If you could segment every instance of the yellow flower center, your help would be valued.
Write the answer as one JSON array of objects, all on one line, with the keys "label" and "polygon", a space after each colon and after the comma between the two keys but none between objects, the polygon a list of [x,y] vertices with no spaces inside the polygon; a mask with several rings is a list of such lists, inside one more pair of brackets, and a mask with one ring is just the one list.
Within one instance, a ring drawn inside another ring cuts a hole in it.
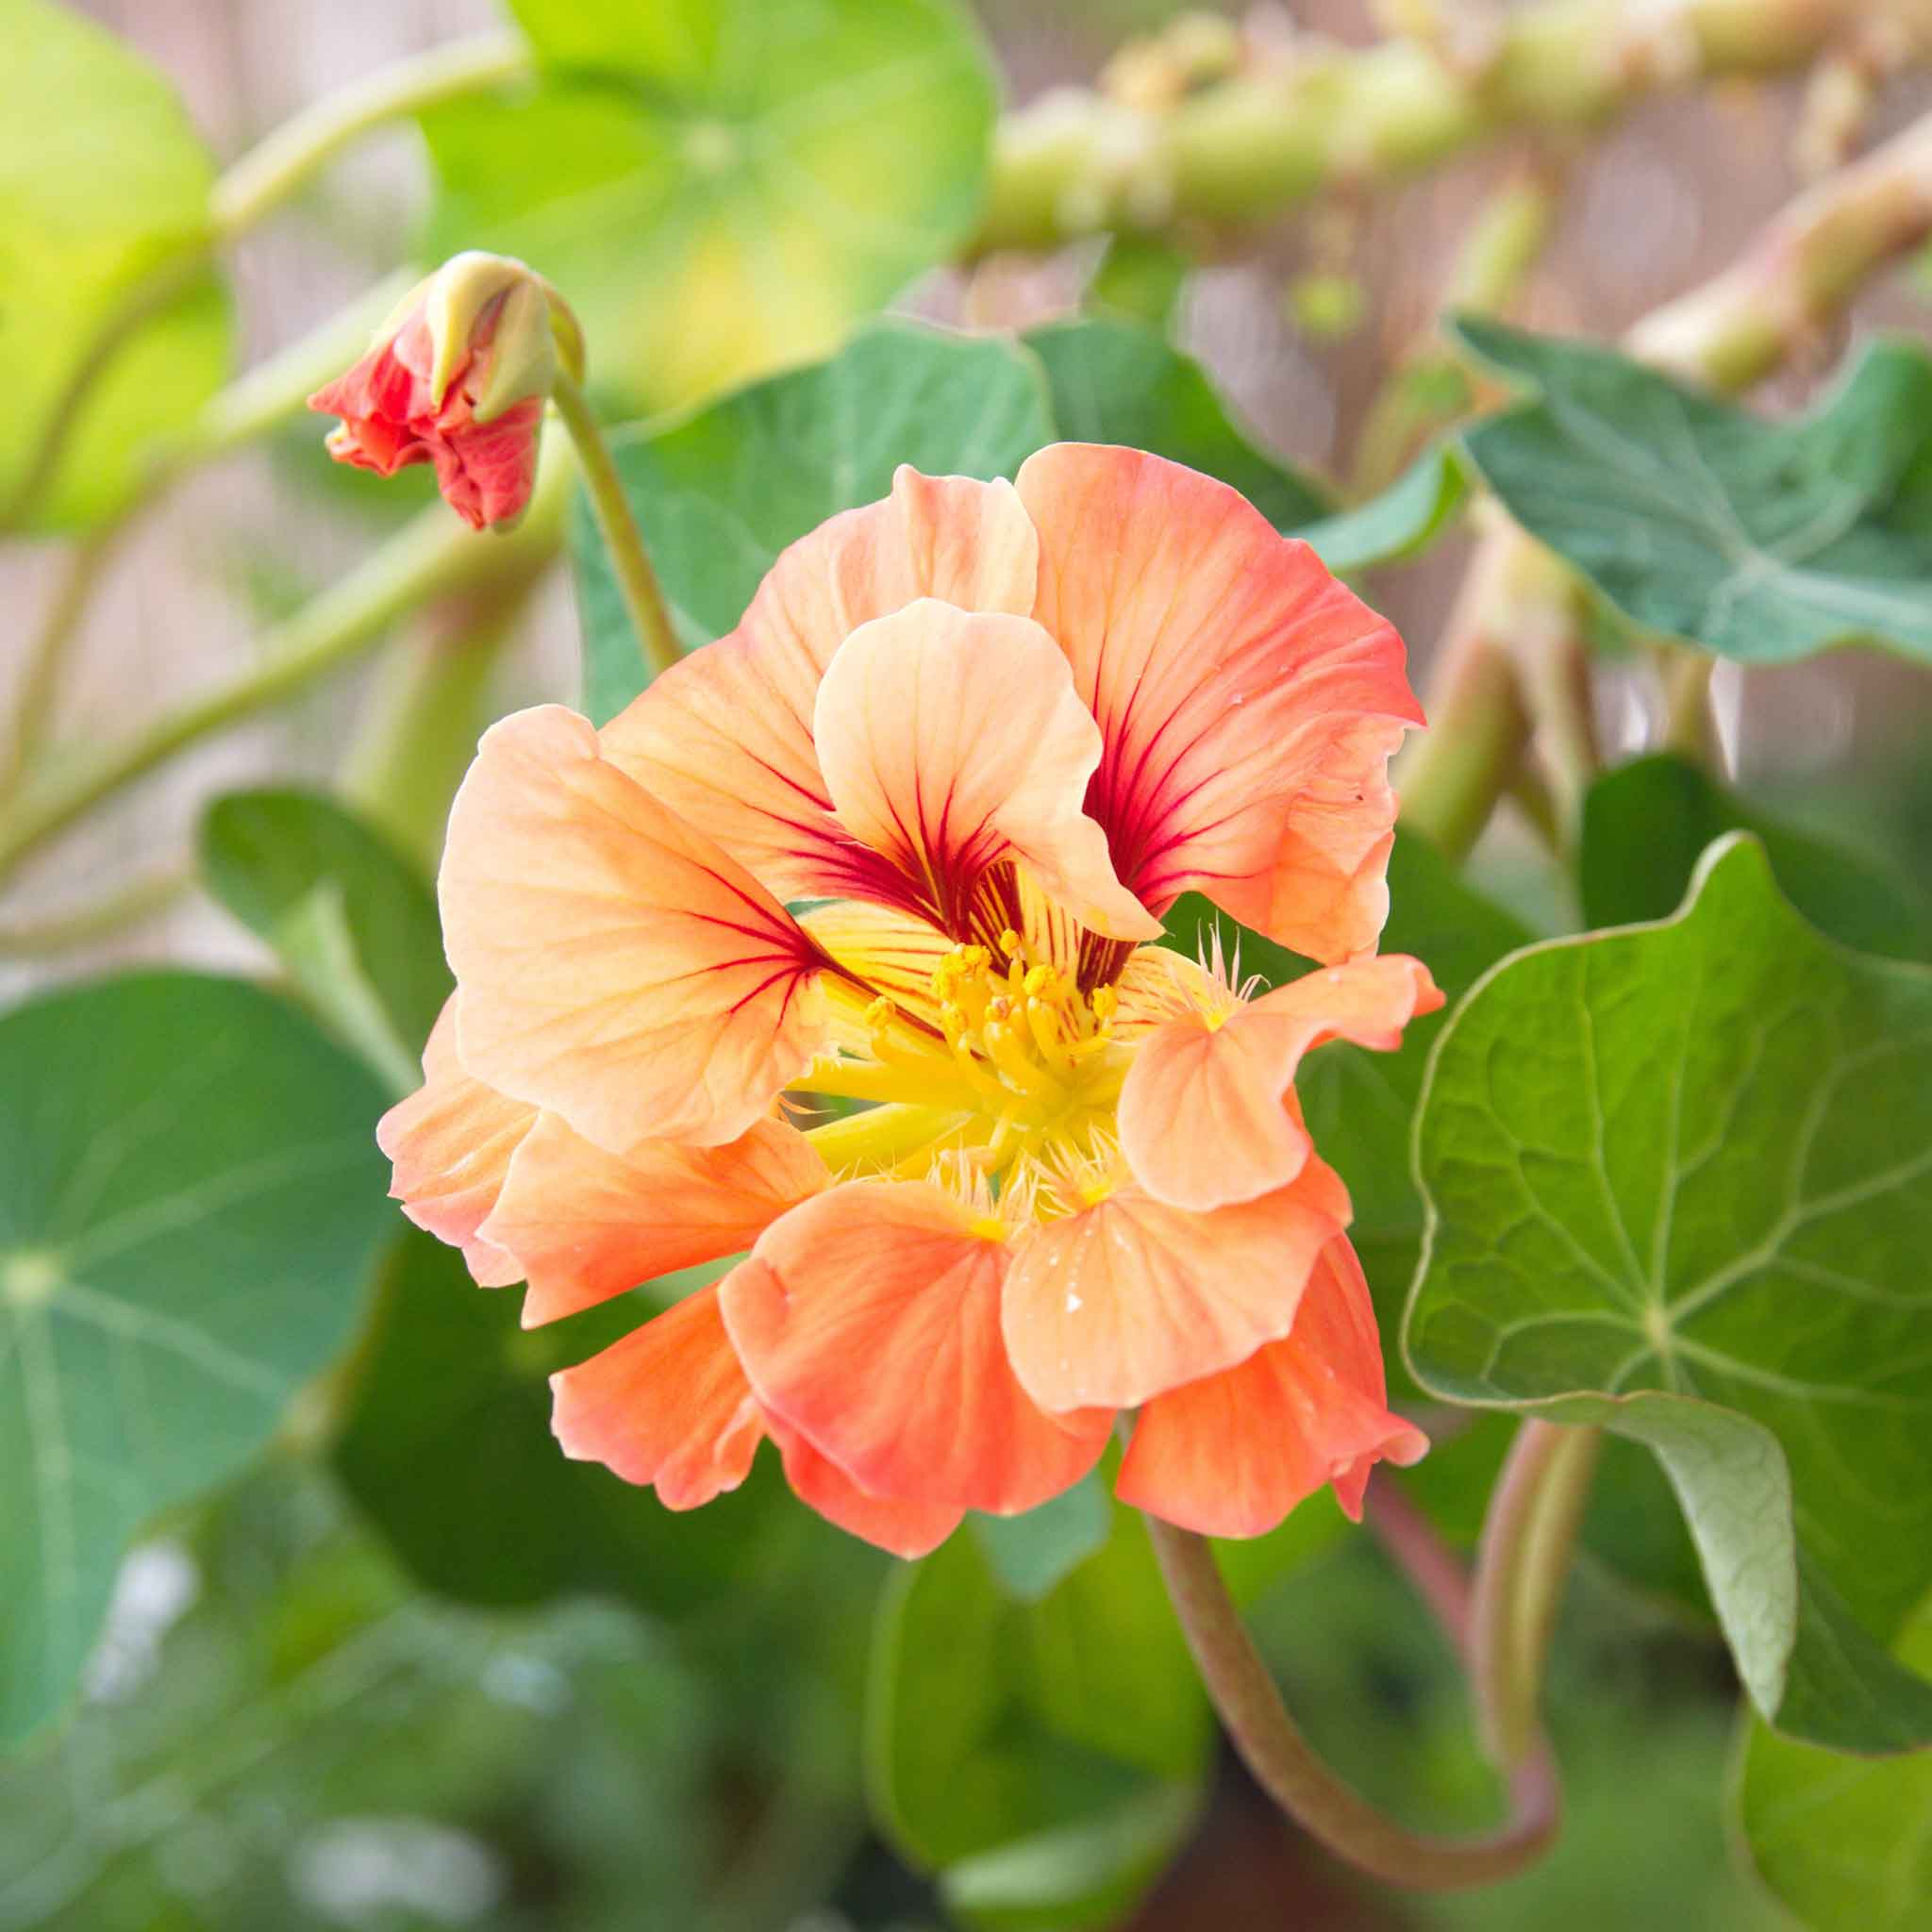
[{"label": "yellow flower center", "polygon": [[1111,1036],[1119,994],[1110,984],[1083,992],[1067,974],[1049,961],[1034,961],[1017,933],[1002,932],[997,948],[959,944],[941,958],[931,978],[929,1005],[913,1011],[882,994],[857,1011],[866,1041],[837,1059],[820,1059],[794,1086],[803,1091],[878,1103],[875,1108],[810,1130],[815,1144],[838,1172],[923,1173],[937,1153],[958,1153],[987,1178],[1000,1177],[1003,1194],[1046,1172],[1064,1172],[1091,1161],[1112,1121],[1130,1053]]}]

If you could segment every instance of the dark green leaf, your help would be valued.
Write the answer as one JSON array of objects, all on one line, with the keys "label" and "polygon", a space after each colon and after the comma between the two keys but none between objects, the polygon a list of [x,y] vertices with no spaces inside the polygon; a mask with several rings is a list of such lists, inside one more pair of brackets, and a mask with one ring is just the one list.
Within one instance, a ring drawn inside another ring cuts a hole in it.
[{"label": "dark green leaf", "polygon": [[1789,425],[1769,423],[1595,345],[1542,338],[1467,316],[1455,325],[1472,350],[1539,392],[1537,400],[1474,426],[1464,443],[1482,475],[1522,525],[1566,558],[1636,623],[1745,662],[1788,662],[1839,642],[1877,641],[1920,658],[1932,658],[1932,357],[1907,341],[1874,343],[1815,411]]},{"label": "dark green leaf", "polygon": [[[148,277],[199,253],[207,242],[213,165],[169,84],[112,35],[53,0],[10,0],[7,17],[8,107],[0,139],[0,363],[8,372],[8,423],[0,445],[0,504],[19,488],[73,379],[129,295]],[[59,528],[95,523],[113,513],[139,483],[158,443],[186,428],[226,375],[230,335],[226,295],[211,272],[192,275],[129,337],[88,391],[34,524]]]},{"label": "dark green leaf", "polygon": [[[1932,1754],[1863,1763],[1779,1734],[1754,1721],[1733,1789],[1739,1822],[1751,1861],[1767,1886],[1814,1932],[1918,1932],[1932,1907]],[[1903,1667],[1932,1676],[1932,1599],[1926,1600],[1903,1632],[1896,1652]]]},{"label": "dark green leaf", "polygon": [[1923,1262],[1932,1229],[1932,972],[1843,952],[1822,939],[1778,897],[1762,847],[1734,836],[1707,856],[1692,902],[1670,924],[1530,947],[1483,979],[1441,1033],[1421,1108],[1416,1156],[1431,1223],[1404,1338],[1410,1367],[1426,1388],[1458,1403],[1542,1408],[1563,1420],[1604,1421],[1649,1442],[1663,1459],[1700,1545],[1707,1580],[1752,1691],[1779,1724],[1826,1741],[1886,1749],[1932,1731],[1932,1688],[1908,1695],[1861,1624],[1888,1637],[1932,1579],[1932,1356],[1923,1341],[1932,1287]]},{"label": "dark green leaf", "polygon": [[96,1631],[125,1541],[151,1516],[211,1485],[255,1453],[275,1430],[291,1395],[330,1359],[352,1325],[376,1243],[393,1223],[373,1130],[383,1096],[365,1072],[285,1004],[242,982],[158,972],[106,981],[31,1002],[0,1019],[0,1538],[8,1554],[0,1596],[0,1735],[26,1731],[62,1704]]},{"label": "dark green leaf", "polygon": [[1089,1476],[1044,1504],[1015,1517],[975,1515],[971,1519],[996,1580],[1008,1594],[1023,1602],[1036,1601],[1049,1592],[1068,1573],[1107,1542],[1112,1522],[1107,1491],[1096,1475]]},{"label": "dark green leaf", "polygon": [[[665,429],[641,428],[617,441],[615,455],[625,490],[643,528],[687,649],[733,628],[780,550],[839,510],[884,497],[901,461],[925,472],[991,477],[1008,474],[1054,435],[1045,388],[1036,362],[1009,343],[891,322],[864,331],[831,360],[744,389]],[[578,515],[573,531],[585,643],[585,704],[594,720],[608,718],[641,689],[646,675],[612,576],[587,514]]]},{"label": "dark green leaf", "polygon": [[[1143,1526],[1132,1511],[1115,1507],[1110,1539],[1036,1603],[1017,1604],[1004,1593],[976,1538],[959,1535],[890,1584],[875,1644],[868,1727],[874,1809],[906,1856],[1000,1915],[1056,1909],[1068,1927],[1116,1924],[1129,1891],[1158,1869],[1197,1803],[1210,1736],[1208,1709],[1163,1589]],[[1041,1923],[1022,1916],[995,1916],[998,1924]],[[1026,1898],[1022,1878],[1041,1889]]]},{"label": "dark green leaf", "polygon": [[1296,529],[1293,534],[1309,542],[1330,571],[1343,575],[1410,558],[1427,547],[1450,524],[1469,492],[1469,482],[1464,464],[1453,444],[1440,443],[1425,451],[1405,473],[1380,493],[1354,507]]},{"label": "dark green leaf", "polygon": [[1662,754],[1618,768],[1595,781],[1585,798],[1579,879],[1587,925],[1600,927],[1663,919],[1680,904],[1703,850],[1727,831],[1752,831],[1763,844],[1781,891],[1812,924],[1840,943],[1887,957],[1932,960],[1932,915],[1905,882],[1852,852],[1791,828],[1761,812],[1685,760]]},{"label": "dark green leaf", "polygon": [[210,891],[229,911],[277,951],[294,984],[337,1033],[364,1054],[397,1091],[409,1091],[420,1083],[418,1061],[424,1042],[454,984],[443,958],[435,895],[417,869],[361,822],[326,798],[291,788],[235,792],[214,802],[202,822],[199,843],[202,871]]},{"label": "dark green leaf", "polygon": [[1117,444],[1144,449],[1211,475],[1236,488],[1280,528],[1295,528],[1324,517],[1331,507],[1324,490],[1286,464],[1261,452],[1233,422],[1226,406],[1197,361],[1176,350],[1155,329],[1122,320],[1086,320],[1054,324],[1029,332],[1023,340],[1045,366],[1058,434],[1065,440]]},{"label": "dark green leaf", "polygon": [[525,258],[555,281],[582,319],[591,349],[591,377],[640,408],[674,407],[833,347],[851,324],[878,308],[967,238],[981,205],[995,104],[991,75],[976,33],[952,0],[656,0],[650,5],[584,7],[581,0],[514,0],[513,9],[547,72],[535,86],[440,107],[422,118],[440,185],[427,255],[482,245]]},{"label": "dark green leaf", "polygon": [[601,1590],[666,1614],[687,1612],[749,1582],[775,1520],[793,1511],[772,1467],[699,1514],[678,1515],[599,1465],[569,1461],[551,1434],[549,1374],[596,1354],[649,1319],[656,1306],[628,1295],[565,1321],[526,1331],[519,1326],[520,1290],[480,1290],[471,1281],[459,1255],[419,1232],[400,1235],[381,1275],[373,1324],[355,1362],[333,1462],[346,1488],[411,1569],[429,1586],[461,1601],[496,1606],[533,1604],[574,1591]]}]

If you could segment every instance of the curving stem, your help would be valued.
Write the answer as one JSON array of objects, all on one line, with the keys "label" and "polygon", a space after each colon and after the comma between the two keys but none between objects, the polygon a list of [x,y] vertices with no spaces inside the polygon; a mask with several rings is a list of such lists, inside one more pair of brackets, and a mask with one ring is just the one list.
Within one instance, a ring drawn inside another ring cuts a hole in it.
[{"label": "curving stem", "polygon": [[[1553,1843],[1560,1822],[1560,1784],[1554,1761],[1540,1740],[1509,1773],[1510,1820],[1495,1833],[1468,1840],[1448,1840],[1411,1832],[1370,1805],[1322,1760],[1296,1726],[1238,1613],[1207,1539],[1148,1515],[1148,1527],[1168,1591],[1199,1671],[1231,1740],[1258,1783],[1282,1810],[1333,1853],[1387,1884],[1414,1890],[1449,1890],[1493,1885],[1532,1865]],[[1466,1621],[1466,1586],[1458,1565],[1432,1566],[1427,1595],[1459,1640]]]}]

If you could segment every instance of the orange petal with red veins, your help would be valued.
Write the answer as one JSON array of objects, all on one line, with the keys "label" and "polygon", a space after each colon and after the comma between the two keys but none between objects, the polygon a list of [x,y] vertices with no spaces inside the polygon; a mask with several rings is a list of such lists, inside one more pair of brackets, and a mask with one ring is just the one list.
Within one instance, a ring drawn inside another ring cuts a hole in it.
[{"label": "orange petal with red veins", "polygon": [[1226,1015],[1192,1008],[1167,1022],[1141,1044],[1126,1074],[1118,1111],[1122,1148],[1135,1175],[1150,1193],[1174,1205],[1202,1211],[1257,1197],[1291,1181],[1308,1155],[1309,1137],[1284,1103],[1304,1054],[1338,1038],[1375,1050],[1393,1051],[1408,1020],[1440,1008],[1443,998],[1421,962],[1406,956],[1381,956],[1311,973]]},{"label": "orange petal with red veins", "polygon": [[591,1359],[552,1375],[554,1432],[568,1457],[603,1463],[626,1481],[656,1488],[662,1504],[675,1510],[696,1507],[742,1484],[764,1432],[762,1417],[720,1319],[716,1286],[693,1294]]},{"label": "orange petal with red veins", "polygon": [[836,1526],[899,1557],[910,1559],[924,1556],[946,1540],[961,1520],[964,1512],[956,1507],[879,1497],[867,1491],[797,1432],[774,1418],[767,1418],[767,1427],[779,1446],[788,1481],[797,1496]]},{"label": "orange petal with red veins", "polygon": [[722,846],[783,899],[815,895],[841,874],[848,848],[837,826],[812,740],[813,708],[820,679],[841,642],[859,625],[928,595],[968,609],[1026,613],[1033,602],[1039,546],[1010,483],[927,477],[902,466],[889,498],[833,517],[780,555],[736,630],[668,670],[603,731],[607,757]]},{"label": "orange petal with red veins", "polygon": [[824,1162],[797,1129],[778,1121],[758,1121],[740,1140],[711,1148],[650,1141],[625,1156],[612,1155],[583,1139],[555,1115],[545,1115],[518,1148],[483,1236],[515,1257],[528,1284],[521,1317],[526,1328],[567,1316],[665,1274],[746,1250],[777,1215],[831,1183]]},{"label": "orange petal with red veins", "polygon": [[1331,1481],[1346,1514],[1358,1521],[1370,1470],[1378,1459],[1411,1464],[1427,1450],[1422,1431],[1387,1409],[1382,1355],[1367,1287],[1351,1245],[1339,1238],[1324,1250],[1307,1289],[1291,1333],[1237,1366],[1160,1396],[1141,1410],[1116,1487],[1122,1500],[1202,1535],[1252,1537],[1273,1529],[1296,1505]]},{"label": "orange petal with red veins", "polygon": [[424,1050],[425,1087],[388,1110],[376,1127],[378,1144],[393,1164],[392,1193],[409,1219],[448,1244],[461,1248],[473,1276],[482,1287],[507,1286],[524,1277],[517,1259],[477,1232],[496,1205],[511,1158],[537,1121],[537,1109],[508,1098],[465,1073],[456,1055],[456,999],[447,1000]]},{"label": "orange petal with red veins", "polygon": [[1077,691],[1098,718],[1106,749],[1088,793],[1088,810],[1106,827],[1117,874],[1148,906],[1161,912],[1184,891],[1196,888],[1245,924],[1314,958],[1341,958],[1373,947],[1388,908],[1382,880],[1395,808],[1385,768],[1407,725],[1422,722],[1395,631],[1329,574],[1307,545],[1282,538],[1231,488],[1137,450],[1060,443],[1029,458],[1016,486],[1041,541],[1036,615],[1069,655]]},{"label": "orange petal with red veins", "polygon": [[[1092,717],[1075,694],[1066,660],[1046,632],[1025,617],[969,613],[928,598],[860,627],[841,645],[820,685],[813,717],[818,752],[838,817],[847,832],[898,873],[906,903],[958,938],[965,938],[974,891],[989,866],[1001,860],[1024,861],[1045,892],[1091,929],[1121,940],[1158,937],[1160,925],[1115,876],[1102,828],[1081,808],[1103,747]],[[856,873],[844,884],[855,895],[878,896],[878,890]]]},{"label": "orange petal with red veins", "polygon": [[1349,1220],[1347,1194],[1333,1171],[1311,1155],[1293,1184],[1257,1200],[1201,1214],[1170,1206],[1129,1184],[1074,1214],[1029,1228],[1018,1239],[1004,1297],[1003,1330],[1013,1369],[1032,1400],[1050,1410],[1128,1407],[1230,1366],[1289,1332],[1316,1257]]},{"label": "orange petal with red veins", "polygon": [[463,1065],[507,1093],[557,1112],[587,1138],[616,1153],[656,1137],[716,1145],[741,1137],[826,1041],[828,1022],[816,980],[825,962],[784,908],[723,852],[600,757],[595,734],[583,718],[554,705],[518,713],[491,727],[452,809],[440,886],[446,949],[459,985],[458,1035]]},{"label": "orange petal with red veins", "polygon": [[922,1182],[855,1182],[820,1195],[776,1222],[723,1287],[722,1305],[727,1327],[762,1404],[874,1496],[1004,1513],[1028,1509],[1072,1485],[1095,1463],[1107,1441],[1107,1415],[1048,1417],[1029,1401],[1008,1364],[1001,1335],[1001,1289],[1009,1257],[1005,1241],[975,1231],[971,1211],[943,1191]]}]

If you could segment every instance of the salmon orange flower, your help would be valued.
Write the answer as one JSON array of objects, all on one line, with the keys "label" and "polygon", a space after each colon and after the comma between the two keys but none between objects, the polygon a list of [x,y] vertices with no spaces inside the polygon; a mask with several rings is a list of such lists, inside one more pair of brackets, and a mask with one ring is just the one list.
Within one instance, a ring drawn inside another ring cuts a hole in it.
[{"label": "salmon orange flower", "polygon": [[[1382,1050],[1441,998],[1419,961],[1376,955],[1394,810],[1385,764],[1417,712],[1394,631],[1228,488],[1128,449],[1059,444],[1032,457],[1012,485],[899,474],[890,499],[836,517],[780,556],[736,632],[677,664],[604,730],[556,706],[510,716],[488,732],[452,813],[440,892],[457,992],[428,1048],[425,1087],[383,1123],[406,1210],[465,1253],[480,1283],[527,1279],[526,1323],[569,1313],[674,1268],[744,1255],[722,1279],[554,1382],[561,1444],[686,1508],[738,1485],[769,1435],[798,1494],[836,1523],[903,1555],[933,1547],[968,1510],[1024,1511],[1082,1478],[1131,1410],[1120,1494],[1188,1528],[1250,1536],[1328,1483],[1353,1513],[1375,1459],[1413,1460],[1424,1438],[1387,1407],[1380,1349],[1340,1179],[1312,1148],[1293,1088],[1301,1058],[1338,1039]],[[1189,889],[1320,965],[1258,998],[1231,971],[1158,947],[1162,915]]]}]

